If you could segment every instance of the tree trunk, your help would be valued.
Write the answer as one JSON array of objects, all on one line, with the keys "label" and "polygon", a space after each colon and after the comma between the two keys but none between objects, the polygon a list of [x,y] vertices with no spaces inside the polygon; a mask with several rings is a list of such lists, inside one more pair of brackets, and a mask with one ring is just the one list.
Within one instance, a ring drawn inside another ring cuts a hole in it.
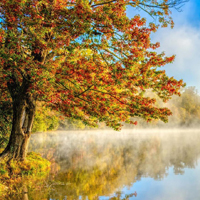
[{"label": "tree trunk", "polygon": [[[10,80],[6,83],[10,94],[12,98],[13,110],[12,128],[11,133],[8,144],[4,151],[0,155],[0,160],[8,156],[8,160],[24,160],[26,157],[29,139],[30,138],[32,126],[34,118],[35,108],[35,100],[30,92],[31,86],[31,78],[28,69],[22,70],[18,67],[16,71],[11,64],[7,63],[4,67],[9,70],[11,70]],[[5,47],[9,49],[15,48],[15,44],[9,42],[13,39],[8,35],[5,41]],[[11,27],[8,22],[8,27]],[[19,72],[20,74],[22,76],[19,76]]]},{"label": "tree trunk", "polygon": [[23,195],[22,200],[29,200],[28,194],[28,190],[26,185],[24,185],[23,190]]},{"label": "tree trunk", "polygon": [[25,160],[27,153],[28,146],[29,140],[31,133],[32,126],[34,118],[35,110],[35,103],[33,99],[27,94],[23,95],[17,95],[13,100],[13,112],[12,129],[9,141],[7,146],[4,151],[0,154],[0,158],[4,158],[7,157],[9,161],[10,160],[21,160],[21,161]]}]

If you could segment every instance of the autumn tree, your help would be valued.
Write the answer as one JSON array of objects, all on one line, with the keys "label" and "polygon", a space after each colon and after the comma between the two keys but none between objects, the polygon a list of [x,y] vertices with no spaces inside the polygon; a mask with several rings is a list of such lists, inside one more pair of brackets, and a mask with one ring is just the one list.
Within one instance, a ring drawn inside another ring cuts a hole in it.
[{"label": "autumn tree", "polygon": [[37,101],[45,102],[47,106],[62,113],[67,117],[82,120],[85,124],[96,126],[98,122],[105,122],[107,126],[117,129],[121,128],[121,122],[137,124],[130,118],[136,116],[141,117],[148,121],[155,119],[167,120],[167,116],[172,115],[168,108],[157,108],[154,104],[156,100],[142,96],[146,89],[151,89],[155,92],[166,102],[173,94],[179,94],[179,90],[183,85],[182,80],[178,81],[166,75],[165,71],[158,68],[174,60],[174,56],[165,57],[164,53],[158,55],[154,50],[159,47],[159,43],[154,44],[150,43],[150,34],[156,31],[158,26],[153,23],[147,25],[145,19],[136,14],[132,19],[127,18],[126,10],[128,6],[144,10],[153,16],[157,16],[161,25],[174,24],[169,16],[170,8],[179,6],[185,0],[163,0],[157,1],[143,0],[18,0],[0,0],[0,88],[1,94],[0,99],[1,103],[9,102],[13,108],[12,129],[8,145],[2,153],[1,158],[17,159],[24,160],[32,127]]}]

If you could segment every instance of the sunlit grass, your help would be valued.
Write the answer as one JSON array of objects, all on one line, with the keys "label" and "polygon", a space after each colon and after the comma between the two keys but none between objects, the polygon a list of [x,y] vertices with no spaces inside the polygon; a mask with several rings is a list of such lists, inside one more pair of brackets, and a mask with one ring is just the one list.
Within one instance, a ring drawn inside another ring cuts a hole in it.
[{"label": "sunlit grass", "polygon": [[32,152],[28,153],[26,161],[22,162],[12,161],[9,164],[5,162],[1,162],[0,165],[0,198],[1,200],[1,196],[5,195],[5,191],[7,193],[18,193],[20,189],[19,185],[25,184],[30,186],[31,188],[31,185],[35,185],[33,184],[40,179],[44,179],[48,174],[50,170],[50,167],[51,163],[47,160],[41,157],[42,156],[36,153]]}]

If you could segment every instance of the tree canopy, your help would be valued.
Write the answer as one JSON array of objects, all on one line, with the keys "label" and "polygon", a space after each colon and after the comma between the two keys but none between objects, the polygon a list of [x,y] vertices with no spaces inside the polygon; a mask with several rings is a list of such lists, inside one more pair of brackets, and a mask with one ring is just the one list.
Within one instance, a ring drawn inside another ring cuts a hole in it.
[{"label": "tree canopy", "polygon": [[137,15],[129,19],[126,12],[128,6],[144,10],[153,16],[157,16],[161,25],[165,26],[169,24],[173,26],[173,20],[169,17],[170,8],[179,6],[185,0],[163,0],[157,1],[143,0],[48,0],[1,0],[0,5],[0,89],[0,102],[11,102],[13,109],[13,118],[12,135],[17,137],[11,141],[16,143],[18,135],[24,137],[26,133],[30,134],[35,110],[35,102],[42,101],[52,108],[62,113],[67,117],[81,120],[86,124],[93,126],[102,121],[114,129],[120,129],[122,122],[137,124],[130,119],[135,116],[141,117],[148,121],[155,119],[167,120],[167,116],[171,115],[171,111],[166,108],[159,108],[155,106],[155,99],[144,97],[143,94],[148,88],[157,93],[159,97],[166,101],[174,94],[180,94],[179,89],[184,85],[182,80],[178,81],[172,77],[168,77],[161,67],[173,61],[175,56],[167,57],[163,53],[159,54],[154,50],[159,47],[159,43],[151,43],[150,34],[158,29],[158,25],[153,23],[147,24],[145,19]]}]

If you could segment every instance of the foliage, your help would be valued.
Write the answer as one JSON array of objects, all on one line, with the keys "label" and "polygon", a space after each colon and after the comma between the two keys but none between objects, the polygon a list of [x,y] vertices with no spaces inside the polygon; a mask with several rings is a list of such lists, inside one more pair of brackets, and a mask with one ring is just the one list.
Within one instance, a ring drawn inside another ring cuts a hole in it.
[{"label": "foliage", "polygon": [[7,187],[4,185],[0,183],[0,196],[3,196],[4,193],[6,193]]},{"label": "foliage", "polygon": [[[164,124],[161,122],[157,120],[158,121],[153,121],[152,123],[148,124],[141,120],[137,120],[139,121],[139,127],[143,128],[148,127],[148,128],[157,127],[167,128],[172,127],[177,127],[186,128],[184,127],[194,128],[199,127],[200,121],[200,96],[198,93],[197,89],[193,86],[194,87],[187,87],[181,91],[181,97],[179,97],[173,96],[171,100],[167,103],[164,105],[167,106],[171,110],[173,114],[169,117],[169,121],[168,124]],[[163,102],[156,96],[153,97],[157,99],[157,106],[161,107],[164,106]],[[149,93],[150,96],[153,93]],[[126,126],[126,128],[131,128],[127,126]]]},{"label": "foliage", "polygon": [[56,130],[58,128],[59,124],[59,117],[57,113],[52,111],[50,108],[47,108],[41,105],[40,107],[39,105],[35,115],[35,118],[33,126],[32,132],[43,132],[52,130]]},{"label": "foliage", "polygon": [[60,121],[60,128],[67,130],[80,129],[85,129],[86,127],[84,123],[80,120],[72,119],[68,118],[70,119],[65,119]]},{"label": "foliage", "polygon": [[121,126],[121,122],[136,124],[130,117],[138,116],[148,121],[155,119],[160,119],[165,122],[171,113],[168,108],[159,108],[155,106],[155,99],[147,98],[141,95],[150,87],[164,101],[168,100],[173,94],[180,94],[179,89],[184,85],[182,80],[178,81],[166,75],[165,71],[159,68],[174,61],[174,56],[165,57],[164,53],[158,55],[155,50],[160,43],[152,44],[149,35],[159,27],[151,22],[148,26],[145,19],[136,14],[131,20],[126,15],[127,6],[145,10],[151,15],[159,17],[159,22],[164,26],[170,23],[173,27],[173,22],[169,16],[170,8],[179,6],[185,0],[162,0],[158,1],[142,0],[116,0],[110,1],[96,0],[92,1],[86,0],[16,0],[1,0],[0,5],[0,14],[1,18],[0,27],[0,93],[4,95],[0,96],[0,102],[12,102],[13,98],[17,96],[30,97],[37,101],[42,101],[52,108],[62,113],[69,118],[81,120],[86,124],[93,126],[104,121],[106,125],[118,130]]},{"label": "foliage", "polygon": [[[172,115],[169,118],[169,120],[167,124],[162,123],[160,120],[152,120],[152,122],[151,123],[147,123],[143,120],[138,118],[134,118],[134,120],[138,121],[138,126],[135,128],[153,128],[158,127],[162,128],[177,127],[177,128],[182,127],[187,127],[192,128],[199,127],[200,125],[200,96],[197,90],[194,86],[190,86],[185,88],[181,90],[181,97],[173,96],[167,103],[163,103],[161,99],[150,91],[146,92],[146,96],[157,99],[156,100],[156,106],[158,107],[162,107],[166,106],[167,107],[172,111]],[[82,122],[77,122],[75,121],[71,126],[70,120],[67,120],[65,128],[68,129],[86,129],[88,128],[83,126],[81,127],[80,128],[78,124]],[[129,128],[132,129],[132,126],[124,124],[125,128]],[[101,129],[106,127],[102,125],[98,126],[98,130],[100,127]]]},{"label": "foliage", "polygon": [[12,108],[11,104],[7,102],[2,102],[4,103],[0,104],[0,148],[4,147],[7,143],[9,138],[9,134],[11,130],[12,114]]},{"label": "foliage", "polygon": [[175,97],[169,102],[169,107],[174,110],[174,114],[169,121],[171,125],[175,125],[190,127],[198,127],[200,122],[200,97],[195,87],[189,87],[185,89],[184,89],[182,93],[182,95],[180,99]]}]

